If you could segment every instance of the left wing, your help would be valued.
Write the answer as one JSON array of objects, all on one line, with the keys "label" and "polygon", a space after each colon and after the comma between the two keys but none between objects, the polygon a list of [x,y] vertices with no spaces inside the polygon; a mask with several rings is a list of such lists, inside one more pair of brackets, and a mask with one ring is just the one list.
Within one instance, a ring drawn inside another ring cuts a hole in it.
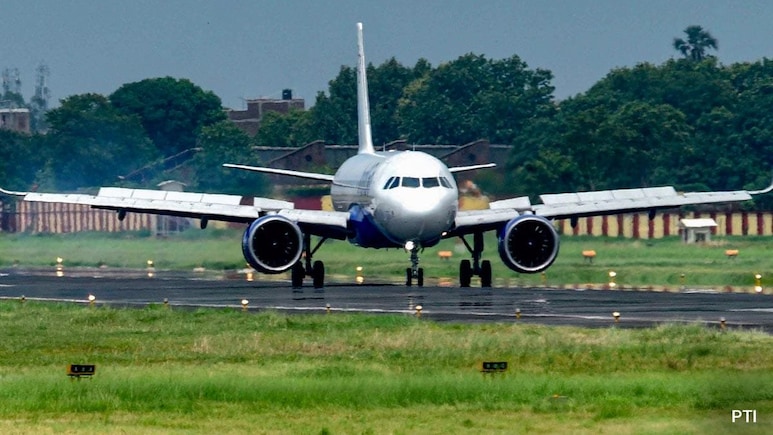
[{"label": "left wing", "polygon": [[751,199],[752,195],[767,193],[773,190],[773,183],[767,189],[755,191],[693,192],[679,193],[671,186],[648,188],[611,190],[554,194],[545,194],[540,196],[541,204],[531,204],[528,197],[523,197],[491,202],[488,209],[482,210],[460,211],[457,216],[455,229],[449,235],[460,235],[499,228],[502,224],[521,214],[535,214],[551,219],[569,218],[574,219],[581,217],[644,211],[654,212],[659,209],[673,208],[687,205],[743,201]]},{"label": "left wing", "polygon": [[332,175],[317,173],[280,169],[264,167],[259,167],[244,165],[227,163],[222,165],[224,167],[264,173],[283,175],[316,180],[332,182],[335,177]]},{"label": "left wing", "polygon": [[0,193],[22,197],[25,201],[38,202],[79,204],[88,205],[94,208],[118,211],[118,219],[124,219],[126,212],[134,212],[177,216],[201,219],[204,227],[209,220],[249,223],[262,216],[273,213],[281,215],[295,222],[311,234],[335,238],[345,238],[349,213],[327,211],[295,209],[292,202],[266,198],[219,194],[215,194],[107,187],[102,187],[97,195],[41,193],[8,191],[0,188]]}]

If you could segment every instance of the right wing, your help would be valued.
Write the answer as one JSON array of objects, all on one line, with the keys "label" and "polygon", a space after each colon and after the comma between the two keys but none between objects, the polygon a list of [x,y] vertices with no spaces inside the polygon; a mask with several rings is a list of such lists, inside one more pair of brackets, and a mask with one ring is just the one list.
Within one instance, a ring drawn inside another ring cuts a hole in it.
[{"label": "right wing", "polygon": [[303,230],[315,235],[340,239],[346,238],[349,214],[342,212],[295,209],[293,202],[265,198],[234,195],[215,194],[107,187],[102,187],[97,195],[24,192],[8,191],[0,188],[0,193],[21,197],[26,201],[36,202],[79,204],[88,205],[94,208],[118,211],[119,220],[123,218],[127,212],[131,212],[178,216],[201,219],[203,223],[210,220],[247,223],[267,214],[279,214],[297,223]]}]

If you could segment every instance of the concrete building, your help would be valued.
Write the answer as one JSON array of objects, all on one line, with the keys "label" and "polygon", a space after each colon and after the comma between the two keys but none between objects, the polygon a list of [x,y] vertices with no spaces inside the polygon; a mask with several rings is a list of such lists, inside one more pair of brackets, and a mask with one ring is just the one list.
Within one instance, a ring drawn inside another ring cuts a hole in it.
[{"label": "concrete building", "polygon": [[270,112],[288,113],[292,109],[297,109],[301,110],[305,109],[305,100],[293,98],[291,90],[285,89],[282,93],[282,99],[263,98],[247,100],[247,110],[227,110],[227,117],[238,127],[251,136],[255,136],[260,127],[261,121],[265,113]]},{"label": "concrete building", "polygon": [[13,108],[11,109],[5,108],[0,110],[0,128],[28,134],[31,132],[30,123],[30,113],[29,109],[23,108]]}]

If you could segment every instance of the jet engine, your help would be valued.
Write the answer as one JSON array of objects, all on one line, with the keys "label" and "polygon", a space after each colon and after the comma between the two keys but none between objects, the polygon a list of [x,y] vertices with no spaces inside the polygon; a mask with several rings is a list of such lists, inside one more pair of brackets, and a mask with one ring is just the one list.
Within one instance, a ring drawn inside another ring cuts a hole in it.
[{"label": "jet engine", "polygon": [[295,223],[280,215],[267,215],[253,221],[245,231],[242,242],[242,249],[244,257],[251,267],[262,273],[274,274],[286,271],[299,261],[303,251],[303,236],[301,230]]},{"label": "jet engine", "polygon": [[509,221],[498,235],[498,248],[501,259],[511,269],[520,273],[536,273],[547,269],[557,257],[559,245],[559,237],[552,223],[541,216],[533,215],[521,215]]}]

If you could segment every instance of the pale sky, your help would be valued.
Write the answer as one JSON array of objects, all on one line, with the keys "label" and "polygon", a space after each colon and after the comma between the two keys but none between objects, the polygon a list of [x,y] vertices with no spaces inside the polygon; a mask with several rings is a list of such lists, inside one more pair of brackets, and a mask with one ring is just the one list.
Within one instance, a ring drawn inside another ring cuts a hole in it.
[{"label": "pale sky", "polygon": [[49,66],[52,107],[63,97],[90,92],[108,95],[123,84],[156,77],[188,78],[195,84],[218,95],[227,107],[242,109],[244,98],[280,97],[282,88],[292,88],[296,97],[306,98],[307,107],[313,105],[317,92],[327,90],[329,80],[334,79],[342,65],[356,65],[356,21],[364,22],[366,60],[377,65],[394,56],[401,64],[412,67],[419,58],[427,58],[434,67],[470,52],[498,60],[517,54],[529,67],[552,70],[558,100],[585,91],[615,67],[633,66],[641,62],[659,64],[679,54],[671,48],[674,37],[684,37],[684,29],[693,23],[705,27],[719,42],[718,58],[725,64],[773,57],[773,2],[765,0],[508,0],[394,0],[390,1],[222,0],[0,0],[0,68],[19,68],[23,84],[22,91],[27,101],[33,94],[36,67],[43,61]]}]

